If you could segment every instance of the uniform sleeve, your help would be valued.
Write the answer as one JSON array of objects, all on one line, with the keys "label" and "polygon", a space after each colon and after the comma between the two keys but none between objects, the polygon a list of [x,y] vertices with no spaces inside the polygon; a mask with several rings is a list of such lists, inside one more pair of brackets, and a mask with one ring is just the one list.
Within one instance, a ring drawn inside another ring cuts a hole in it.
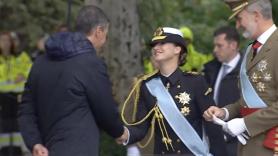
[{"label": "uniform sleeve", "polygon": [[95,61],[93,65],[91,63],[87,69],[87,75],[89,75],[84,85],[86,89],[86,93],[88,97],[92,112],[96,120],[97,124],[111,136],[115,138],[119,137],[123,134],[124,130],[123,125],[120,119],[118,110],[117,105],[113,98],[112,91],[112,85],[107,74],[106,69],[105,63],[99,60],[98,60],[96,61]]},{"label": "uniform sleeve", "polygon": [[[215,156],[221,156],[226,155],[227,151],[225,145],[225,143],[223,135],[222,127],[211,122],[206,122],[208,121],[203,120],[205,131],[209,139],[210,148],[210,152]],[[213,105],[215,105],[212,97],[212,93],[203,77],[199,77],[198,83],[199,85],[197,89],[197,99],[199,107],[201,110],[202,114],[208,108]]]},{"label": "uniform sleeve", "polygon": [[23,137],[25,143],[29,149],[31,152],[33,147],[36,144],[42,144],[42,140],[40,132],[38,126],[38,121],[35,109],[35,104],[34,85],[35,79],[34,74],[31,70],[31,72],[29,76],[25,85],[25,89],[23,94],[22,101],[19,106],[18,115],[18,122],[20,131]]},{"label": "uniform sleeve", "polygon": [[[143,139],[147,133],[151,123],[151,118],[153,117],[153,113],[151,116],[142,123],[136,126],[129,126],[128,128],[130,132],[130,136],[129,143],[127,144],[132,144],[137,142]],[[138,108],[136,114],[136,121],[138,121],[142,119],[148,114],[150,110],[147,106],[147,103],[146,96],[151,96],[148,92],[148,91],[145,85],[142,85],[140,92],[140,95],[138,104]]]},{"label": "uniform sleeve", "polygon": [[195,78],[197,79],[196,86],[197,86],[195,91],[196,97],[197,102],[202,114],[204,114],[202,113],[210,107],[210,106],[215,105],[214,100],[213,102],[212,90],[208,85],[203,76],[199,76]]}]

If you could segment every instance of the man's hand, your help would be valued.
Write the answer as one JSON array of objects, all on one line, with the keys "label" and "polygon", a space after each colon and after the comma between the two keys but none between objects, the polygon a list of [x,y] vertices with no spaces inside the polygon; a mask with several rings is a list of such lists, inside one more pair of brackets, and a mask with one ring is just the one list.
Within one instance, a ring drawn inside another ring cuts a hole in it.
[{"label": "man's hand", "polygon": [[47,148],[45,147],[41,144],[36,144],[35,146],[34,144],[33,151],[32,152],[33,156],[48,156],[49,155],[48,152]]},{"label": "man's hand", "polygon": [[125,126],[124,128],[124,132],[121,137],[117,138],[116,140],[117,144],[120,144],[118,145],[123,144],[125,145],[125,144],[129,138],[129,131]]},{"label": "man's hand", "polygon": [[213,115],[221,119],[225,119],[224,118],[226,114],[225,110],[217,107],[215,106],[211,106],[204,112],[203,116],[205,119],[205,120],[209,121],[213,121]]}]

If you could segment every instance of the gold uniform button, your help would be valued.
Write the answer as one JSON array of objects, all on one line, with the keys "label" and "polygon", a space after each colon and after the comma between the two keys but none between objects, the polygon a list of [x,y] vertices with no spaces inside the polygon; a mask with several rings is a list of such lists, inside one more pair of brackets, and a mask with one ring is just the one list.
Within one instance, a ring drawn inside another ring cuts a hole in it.
[{"label": "gold uniform button", "polygon": [[181,151],[179,150],[178,149],[177,154],[181,154]]},{"label": "gold uniform button", "polygon": [[180,143],[180,139],[177,139],[176,142]]}]

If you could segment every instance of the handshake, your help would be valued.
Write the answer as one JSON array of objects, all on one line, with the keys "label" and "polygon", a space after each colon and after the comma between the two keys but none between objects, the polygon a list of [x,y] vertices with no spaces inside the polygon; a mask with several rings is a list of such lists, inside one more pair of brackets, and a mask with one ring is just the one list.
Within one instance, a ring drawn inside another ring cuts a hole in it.
[{"label": "handshake", "polygon": [[124,127],[124,131],[122,135],[119,137],[115,139],[117,144],[122,145],[120,144],[124,145],[127,145],[128,144],[129,136],[129,134],[130,136],[129,131],[127,127]]}]

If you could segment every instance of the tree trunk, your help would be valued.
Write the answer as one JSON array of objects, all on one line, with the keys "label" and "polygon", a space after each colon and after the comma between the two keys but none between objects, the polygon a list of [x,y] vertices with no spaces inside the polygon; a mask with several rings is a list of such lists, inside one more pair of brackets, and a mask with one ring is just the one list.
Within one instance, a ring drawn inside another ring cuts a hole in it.
[{"label": "tree trunk", "polygon": [[113,84],[113,90],[115,94],[115,98],[119,103],[123,103],[131,87],[132,81],[134,77],[143,72],[141,57],[141,49],[139,31],[139,25],[138,18],[137,5],[136,0],[85,0],[85,4],[88,5],[92,4],[97,6],[101,8],[110,19],[110,27],[108,37],[108,41],[105,47],[103,48],[104,52],[102,53],[105,60],[108,66],[108,70],[111,80]]}]

